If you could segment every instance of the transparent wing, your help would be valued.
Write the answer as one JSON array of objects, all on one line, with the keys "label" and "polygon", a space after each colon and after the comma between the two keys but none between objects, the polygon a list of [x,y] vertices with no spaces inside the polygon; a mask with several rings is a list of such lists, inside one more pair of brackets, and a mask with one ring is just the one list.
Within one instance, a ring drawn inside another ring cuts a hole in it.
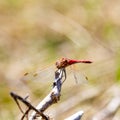
[{"label": "transparent wing", "polygon": [[83,84],[88,83],[88,79],[83,73],[79,72],[75,72],[74,74],[73,72],[73,76],[75,80],[76,84]]},{"label": "transparent wing", "polygon": [[71,68],[71,73],[70,71],[71,76],[75,81],[76,84],[84,84],[88,83],[88,79],[86,75],[82,72],[80,71],[83,71],[77,68],[81,66],[76,67],[76,65],[72,65]]},{"label": "transparent wing", "polygon": [[42,68],[38,70],[34,71],[26,72],[28,71],[25,72],[21,78],[21,80],[26,81],[32,80],[33,81],[47,82],[48,81],[54,81],[55,67],[54,65],[50,65],[49,67],[47,66],[46,68]]}]

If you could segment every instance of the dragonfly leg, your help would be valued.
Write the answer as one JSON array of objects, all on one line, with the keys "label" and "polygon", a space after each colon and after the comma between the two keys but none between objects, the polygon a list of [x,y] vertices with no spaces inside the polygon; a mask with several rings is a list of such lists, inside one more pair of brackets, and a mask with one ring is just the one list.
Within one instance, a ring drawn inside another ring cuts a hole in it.
[{"label": "dragonfly leg", "polygon": [[67,69],[63,68],[62,71],[64,75],[65,78],[64,79],[62,83],[62,85],[65,81],[67,77],[66,70]]}]

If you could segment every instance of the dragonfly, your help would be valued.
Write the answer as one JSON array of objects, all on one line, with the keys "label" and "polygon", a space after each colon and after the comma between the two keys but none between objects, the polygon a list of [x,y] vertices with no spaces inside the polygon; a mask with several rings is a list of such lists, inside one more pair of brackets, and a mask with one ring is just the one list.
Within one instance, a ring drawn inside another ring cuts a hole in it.
[{"label": "dragonfly", "polygon": [[[66,80],[67,76],[66,70],[68,66],[69,67],[75,64],[82,63],[89,64],[93,62],[89,60],[81,60],[69,59],[64,57],[60,59],[55,62],[55,67],[57,70],[55,70],[55,73],[59,70],[62,70],[64,78],[63,82]],[[39,72],[27,73],[29,72],[24,73],[23,78],[21,79],[26,80],[32,80],[30,79],[35,80],[33,79],[39,80],[40,78],[44,78],[40,76],[49,77],[50,79],[49,75],[50,77],[52,73],[50,72],[53,71],[54,71],[54,67],[52,66],[49,67],[43,70],[37,71]],[[80,73],[81,72],[75,72],[73,69],[73,76],[77,84],[79,79],[80,80],[87,81],[87,77]]]},{"label": "dragonfly", "polygon": [[[58,60],[55,65],[56,65],[57,70],[56,71],[56,72],[60,69],[63,71],[65,78],[63,82],[66,80],[67,76],[66,71],[66,67],[68,67],[74,64],[79,63],[85,63],[89,64],[93,62],[89,60],[77,60],[65,58],[61,58],[63,59]],[[76,81],[77,84],[78,82],[77,83],[77,78],[74,71],[73,74]],[[87,80],[87,77],[83,78]],[[83,77],[82,75],[81,77]]]}]

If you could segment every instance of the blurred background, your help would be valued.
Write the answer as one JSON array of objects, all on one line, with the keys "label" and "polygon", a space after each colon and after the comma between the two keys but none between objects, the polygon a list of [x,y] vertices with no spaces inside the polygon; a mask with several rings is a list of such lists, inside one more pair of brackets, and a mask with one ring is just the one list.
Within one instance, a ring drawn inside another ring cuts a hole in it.
[{"label": "blurred background", "polygon": [[[29,94],[29,99],[35,107],[48,93],[51,89],[54,78],[54,74],[55,68],[50,66],[54,66],[56,60],[60,59],[61,57],[65,57],[75,59],[86,59],[94,61],[91,65],[82,64],[76,65],[76,70],[80,71],[88,77],[88,82],[85,84],[75,84],[74,78],[68,73],[68,77],[63,86],[61,96],[61,100],[56,104],[52,106],[46,111],[48,115],[57,120],[60,120],[65,118],[80,110],[84,110],[83,120],[104,120],[119,120],[120,118],[120,45],[120,0],[51,0],[0,0],[0,111],[0,120],[16,120],[21,118],[21,114],[17,106],[9,94],[12,91],[24,97]],[[28,80],[21,78],[26,72],[35,73],[35,71],[40,71],[39,79],[35,80],[32,77]],[[68,67],[67,71],[71,70]]]}]

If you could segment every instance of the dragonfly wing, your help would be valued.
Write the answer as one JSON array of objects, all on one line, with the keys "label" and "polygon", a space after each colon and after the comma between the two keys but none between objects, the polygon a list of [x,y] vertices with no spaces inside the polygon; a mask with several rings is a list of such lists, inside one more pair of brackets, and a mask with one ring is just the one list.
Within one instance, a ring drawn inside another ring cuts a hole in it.
[{"label": "dragonfly wing", "polygon": [[46,68],[37,70],[33,72],[34,71],[24,73],[23,77],[21,79],[24,81],[30,81],[28,80],[36,81],[45,82],[49,80],[54,81],[54,76],[55,72],[54,74],[55,70],[55,68],[52,64],[52,66],[50,66]]},{"label": "dragonfly wing", "polygon": [[78,84],[84,84],[88,82],[88,78],[82,73],[81,72],[77,72],[73,75],[75,76],[74,79],[75,77],[75,82]]},{"label": "dragonfly wing", "polygon": [[43,81],[54,81],[54,79],[55,71],[54,66],[51,66],[43,70],[39,70],[36,74],[37,74],[36,79],[36,80],[40,81],[38,80]]},{"label": "dragonfly wing", "polygon": [[70,74],[74,74],[71,76],[73,76],[73,80],[74,79],[76,84],[84,84],[88,82],[88,78],[79,70],[76,69],[75,66],[76,65],[72,66],[71,65],[72,73]]}]

